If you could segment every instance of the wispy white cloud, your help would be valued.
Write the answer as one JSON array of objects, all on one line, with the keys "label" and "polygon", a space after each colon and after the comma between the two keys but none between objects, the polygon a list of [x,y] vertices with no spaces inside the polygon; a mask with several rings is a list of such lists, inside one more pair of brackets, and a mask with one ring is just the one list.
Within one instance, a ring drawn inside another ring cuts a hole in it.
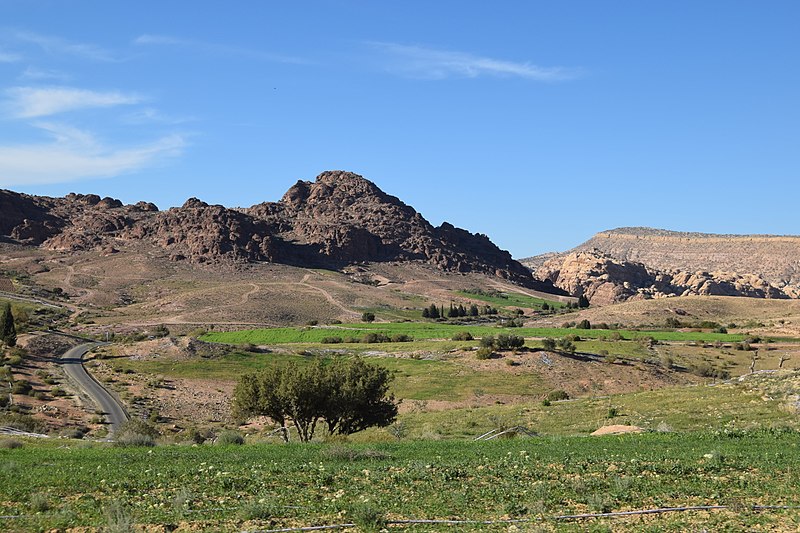
[{"label": "wispy white cloud", "polygon": [[50,69],[42,69],[32,66],[28,66],[19,77],[21,79],[34,81],[51,80],[66,81],[70,79],[69,75],[61,71]]},{"label": "wispy white cloud", "polygon": [[0,63],[10,63],[17,62],[22,60],[22,56],[16,53],[0,50]]},{"label": "wispy white cloud", "polygon": [[6,146],[0,146],[0,186],[31,185],[74,181],[93,178],[110,178],[151,166],[166,158],[180,155],[187,144],[183,136],[175,134],[163,137],[142,145],[123,147],[107,146],[99,141],[90,133],[57,123],[37,123],[36,126],[46,131],[53,139],[46,142]]},{"label": "wispy white cloud", "polygon": [[143,98],[137,95],[115,91],[96,91],[67,87],[51,87],[47,88],[31,87],[14,87],[5,91],[9,98],[4,104],[7,113],[16,118],[31,118],[47,116],[80,109],[97,108],[134,104],[141,102]]},{"label": "wispy white cloud", "polygon": [[122,119],[124,123],[131,124],[154,124],[176,125],[194,121],[197,119],[193,117],[183,117],[169,116],[154,108],[143,108],[127,114]]},{"label": "wispy white cloud", "polygon": [[141,46],[171,46],[197,50],[208,54],[231,57],[236,57],[281,63],[300,64],[306,64],[310,62],[301,58],[279,54],[243,47],[211,43],[165,35],[142,34],[133,40],[133,44]]},{"label": "wispy white cloud", "polygon": [[551,82],[572,79],[580,75],[580,70],[561,67],[543,67],[527,62],[516,62],[473,55],[468,53],[435,49],[418,46],[378,42],[372,42],[368,45],[384,54],[383,65],[389,71],[401,76],[428,79],[443,79],[455,77],[474,78],[481,76],[497,76],[518,77],[536,81]]},{"label": "wispy white cloud", "polygon": [[56,36],[46,35],[27,31],[13,30],[7,32],[11,38],[18,42],[33,44],[47,53],[54,55],[69,55],[97,61],[110,62],[120,60],[113,52],[93,44],[73,42]]}]

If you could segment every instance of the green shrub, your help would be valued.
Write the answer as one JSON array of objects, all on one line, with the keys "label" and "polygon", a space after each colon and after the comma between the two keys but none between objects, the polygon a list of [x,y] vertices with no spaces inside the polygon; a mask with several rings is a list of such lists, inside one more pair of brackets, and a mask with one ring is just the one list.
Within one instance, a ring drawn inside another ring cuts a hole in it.
[{"label": "green shrub", "polygon": [[224,430],[216,437],[215,443],[221,445],[244,445],[244,438],[239,432],[232,430]]},{"label": "green shrub", "polygon": [[543,348],[543,349],[549,351],[554,351],[556,348],[556,340],[551,338],[546,338],[542,340]]},{"label": "green shrub", "polygon": [[360,531],[371,532],[378,532],[387,526],[387,520],[384,513],[376,507],[368,503],[358,505],[350,510],[349,515]]},{"label": "green shrub", "polygon": [[362,315],[362,321],[367,322],[374,322],[376,317],[374,313],[370,312],[364,312]]},{"label": "green shrub", "polygon": [[492,348],[486,347],[482,347],[477,350],[476,355],[476,359],[481,360],[486,360],[491,358],[494,354]]},{"label": "green shrub", "polygon": [[151,447],[155,446],[155,440],[152,436],[135,433],[126,433],[117,437],[115,441],[115,445],[121,447]]},{"label": "green shrub", "polygon": [[553,390],[547,394],[546,398],[550,401],[556,401],[565,400],[570,398],[569,394],[563,390]]},{"label": "green shrub", "polygon": [[27,395],[33,390],[32,386],[28,381],[24,380],[18,380],[13,383],[11,391],[13,395],[14,394]]},{"label": "green shrub", "polygon": [[470,341],[474,340],[474,339],[471,333],[467,331],[460,331],[453,335],[452,340],[455,341]]},{"label": "green shrub", "polygon": [[17,449],[23,447],[23,443],[21,441],[14,439],[9,439],[3,438],[5,439],[0,439],[0,448],[9,449]]},{"label": "green shrub", "polygon": [[49,499],[45,494],[39,493],[31,494],[29,503],[31,511],[35,513],[42,513],[50,510],[51,506]]},{"label": "green shrub", "polygon": [[150,447],[155,446],[155,440],[159,435],[158,430],[149,424],[139,419],[131,419],[121,425],[115,436],[115,445],[125,447],[134,447],[141,446]]},{"label": "green shrub", "polygon": [[410,336],[406,334],[396,334],[391,337],[391,342],[399,343],[404,342],[412,342],[413,338]]},{"label": "green shrub", "polygon": [[587,330],[591,329],[591,324],[589,320],[585,319],[582,320],[576,324],[575,328],[578,329],[582,329]]},{"label": "green shrub", "polygon": [[259,500],[250,500],[241,506],[238,513],[239,517],[243,520],[267,520],[280,515],[280,510],[273,504],[269,502],[263,502]]},{"label": "green shrub", "polygon": [[523,337],[515,335],[499,334],[495,342],[495,346],[497,349],[504,350],[519,348],[523,347],[525,342]]},{"label": "green shrub", "polygon": [[326,344],[333,344],[342,343],[343,341],[342,337],[338,336],[329,336],[321,338],[321,343]]}]

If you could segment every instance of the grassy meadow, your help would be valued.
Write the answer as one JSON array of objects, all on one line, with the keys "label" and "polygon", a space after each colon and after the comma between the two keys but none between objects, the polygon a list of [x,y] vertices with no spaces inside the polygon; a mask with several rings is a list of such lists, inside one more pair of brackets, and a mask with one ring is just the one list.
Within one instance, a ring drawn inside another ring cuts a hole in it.
[{"label": "grassy meadow", "polygon": [[511,334],[523,336],[527,338],[558,338],[573,335],[594,339],[608,339],[618,335],[624,340],[630,340],[649,337],[659,341],[741,342],[746,335],[700,331],[618,330],[562,328],[538,328],[526,327],[506,328],[485,324],[461,325],[433,322],[399,322],[397,323],[358,323],[323,326],[292,327],[257,329],[223,332],[208,332],[200,338],[205,341],[238,344],[248,343],[258,345],[301,343],[319,343],[327,337],[360,337],[369,333],[382,333],[389,336],[404,334],[416,340],[443,339],[450,339],[457,333],[467,331],[476,337],[503,334]]},{"label": "grassy meadow", "polygon": [[[26,442],[19,448],[0,447],[0,527],[7,530],[29,531],[89,526],[114,531],[128,530],[131,524],[160,524],[168,529],[234,531],[355,522],[365,531],[377,531],[385,520],[419,519],[530,520],[522,529],[579,531],[588,530],[682,531],[699,527],[715,530],[766,529],[795,530],[800,524],[798,510],[752,511],[752,505],[800,505],[800,451],[797,431],[789,430],[677,434],[663,433],[606,437],[519,438],[486,442],[434,441],[369,444],[250,444],[242,446],[161,446],[154,448],[118,448],[67,441]],[[678,513],[639,517],[556,520],[552,516],[694,505],[729,505],[730,510]],[[506,531],[509,525],[462,525],[461,529]],[[428,525],[408,529],[414,531],[438,529]]]}]

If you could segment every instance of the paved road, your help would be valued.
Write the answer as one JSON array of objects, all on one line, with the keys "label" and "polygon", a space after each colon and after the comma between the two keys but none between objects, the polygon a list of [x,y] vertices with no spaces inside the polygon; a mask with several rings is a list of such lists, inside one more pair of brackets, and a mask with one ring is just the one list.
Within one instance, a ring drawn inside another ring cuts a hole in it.
[{"label": "paved road", "polygon": [[98,343],[87,343],[75,347],[67,351],[60,360],[67,375],[93,400],[100,410],[102,410],[111,426],[111,433],[115,432],[121,424],[128,420],[129,418],[122,405],[88,373],[83,365],[83,356],[91,349],[101,344]]}]

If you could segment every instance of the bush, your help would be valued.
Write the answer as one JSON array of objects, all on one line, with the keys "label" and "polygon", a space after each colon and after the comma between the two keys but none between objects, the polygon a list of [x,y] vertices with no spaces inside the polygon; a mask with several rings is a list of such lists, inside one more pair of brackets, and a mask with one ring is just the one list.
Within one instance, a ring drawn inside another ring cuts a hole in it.
[{"label": "bush", "polygon": [[471,333],[467,331],[461,331],[453,335],[452,340],[455,341],[470,341],[474,340],[474,339]]},{"label": "bush", "polygon": [[569,353],[573,353],[576,351],[576,347],[570,339],[566,338],[560,338],[556,344],[559,350],[565,352]]},{"label": "bush", "polygon": [[342,337],[338,336],[327,336],[329,337],[324,337],[321,339],[321,343],[326,344],[333,344],[342,343],[343,341]]},{"label": "bush", "polygon": [[18,380],[13,383],[11,392],[14,394],[27,395],[33,390],[32,386],[28,381],[24,380]]},{"label": "bush", "polygon": [[542,340],[543,348],[543,349],[547,351],[554,351],[556,348],[556,340],[551,338],[546,338]]},{"label": "bush", "polygon": [[608,409],[606,418],[610,419],[613,418],[617,417],[619,415],[619,411],[617,407],[610,406]]},{"label": "bush", "polygon": [[565,400],[570,398],[567,392],[563,390],[554,390],[547,394],[546,399],[550,401],[556,401]]},{"label": "bush", "polygon": [[159,435],[158,430],[149,424],[139,419],[132,419],[121,425],[115,437],[115,444],[118,446],[129,447],[141,446],[150,447],[155,446],[155,440]]},{"label": "bush", "polygon": [[362,315],[362,321],[367,322],[374,322],[376,317],[374,313],[370,312],[364,312]]},{"label": "bush", "polygon": [[125,434],[118,436],[115,441],[115,445],[121,447],[151,447],[155,446],[155,440],[152,436],[135,433],[125,433]]},{"label": "bush", "polygon": [[489,359],[494,355],[492,348],[486,347],[482,347],[477,350],[476,355],[476,359],[480,360],[484,360]]},{"label": "bush", "polygon": [[590,321],[586,319],[582,320],[576,324],[575,328],[578,329],[582,329],[587,330],[592,329]]},{"label": "bush", "polygon": [[523,337],[515,335],[499,334],[495,342],[495,346],[497,349],[504,350],[519,348],[523,347],[525,342]]},{"label": "bush", "polygon": [[481,338],[480,341],[480,346],[486,348],[490,348],[494,347],[495,343],[495,339],[494,336],[489,335],[491,336],[486,336]]},{"label": "bush", "polygon": [[216,437],[215,443],[221,445],[244,445],[244,438],[239,432],[232,430],[224,430]]},{"label": "bush", "polygon": [[357,525],[360,531],[371,532],[376,532],[380,531],[386,527],[387,521],[384,513],[370,504],[366,503],[357,506],[349,512],[353,522]]},{"label": "bush", "polygon": [[396,334],[391,337],[391,342],[399,343],[404,342],[412,342],[413,338],[406,334]]},{"label": "bush", "polygon": [[0,439],[0,448],[9,449],[15,449],[23,447],[23,443],[21,441],[14,439]]}]

